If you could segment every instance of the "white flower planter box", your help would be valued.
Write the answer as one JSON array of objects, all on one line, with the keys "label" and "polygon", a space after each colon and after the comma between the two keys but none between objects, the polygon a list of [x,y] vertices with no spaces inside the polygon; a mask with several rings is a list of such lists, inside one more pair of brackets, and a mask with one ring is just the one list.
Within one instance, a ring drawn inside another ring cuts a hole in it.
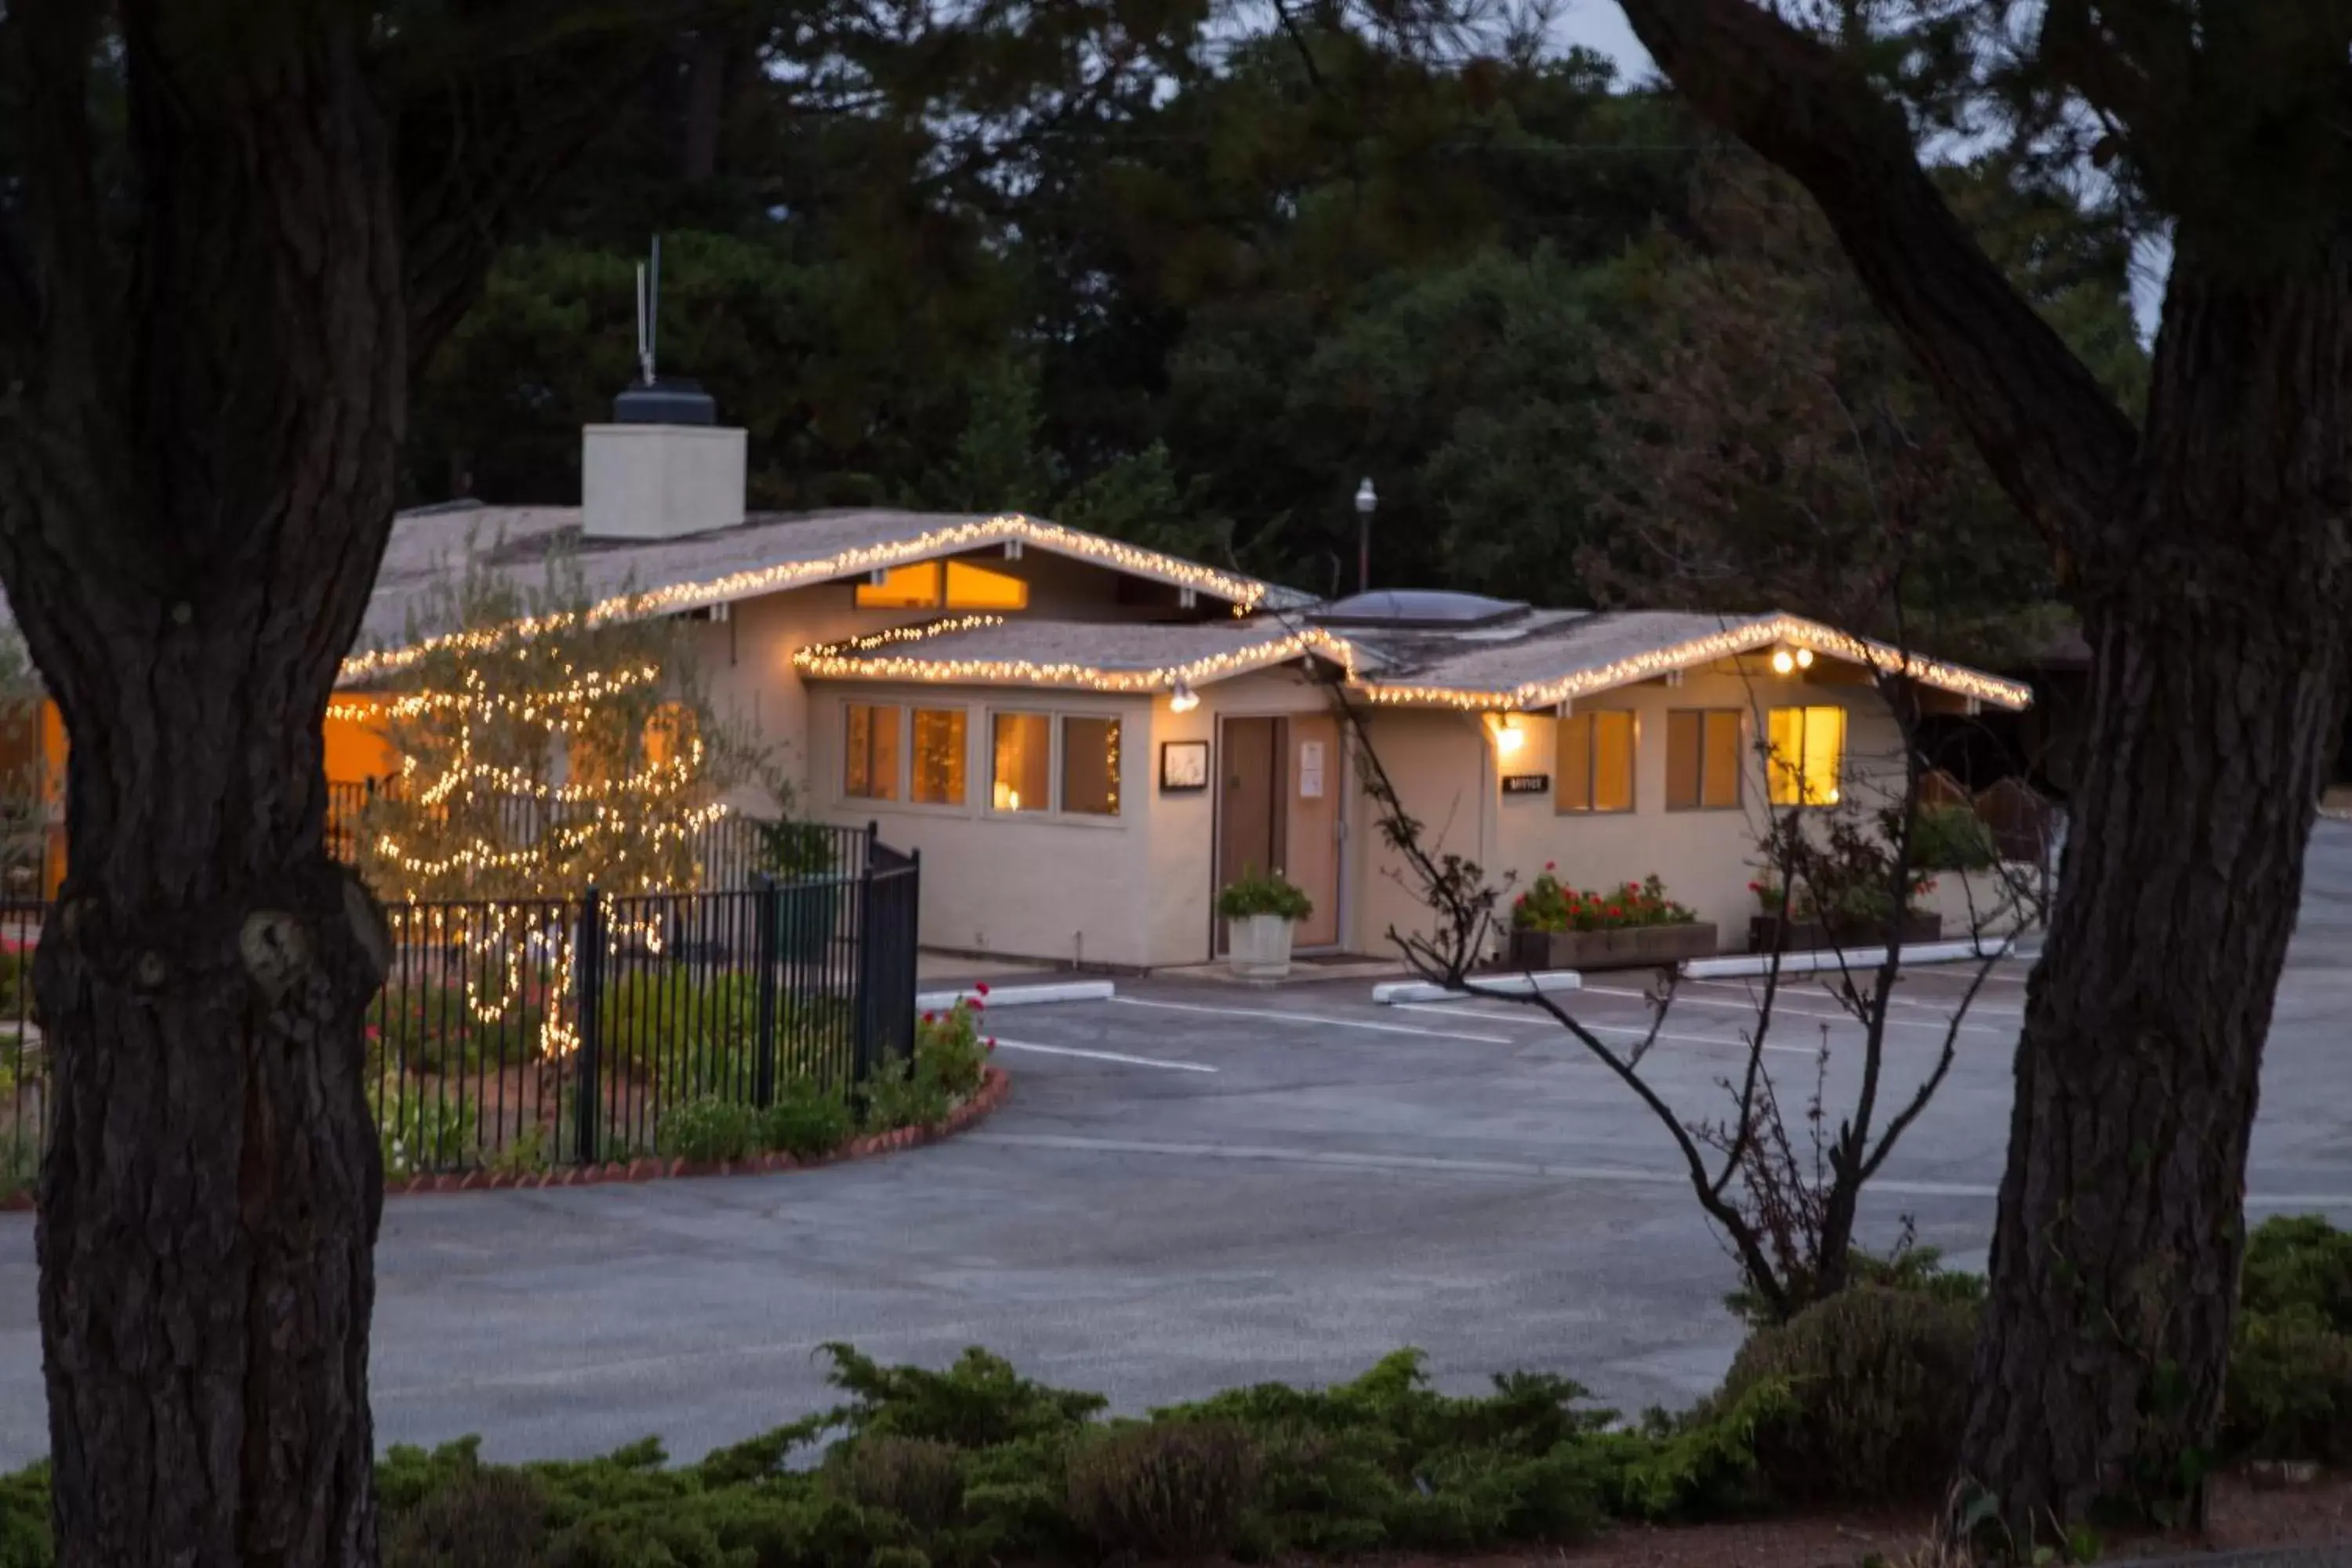
[{"label": "white flower planter box", "polygon": [[1237,979],[1276,980],[1286,977],[1290,970],[1293,936],[1293,922],[1279,915],[1254,915],[1227,921],[1229,966]]}]

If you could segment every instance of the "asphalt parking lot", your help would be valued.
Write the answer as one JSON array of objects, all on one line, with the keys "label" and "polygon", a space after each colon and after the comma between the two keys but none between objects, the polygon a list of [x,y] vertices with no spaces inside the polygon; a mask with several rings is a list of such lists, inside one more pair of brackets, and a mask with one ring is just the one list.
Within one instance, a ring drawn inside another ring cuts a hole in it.
[{"label": "asphalt parking lot", "polygon": [[[1266,991],[1202,982],[1122,982],[1117,1000],[993,1013],[1013,1098],[989,1123],[952,1142],[875,1162],[776,1177],[394,1200],[385,1210],[373,1373],[379,1437],[425,1443],[477,1432],[498,1457],[586,1455],[653,1433],[686,1458],[801,1415],[826,1400],[815,1347],[839,1338],[880,1357],[940,1363],[972,1343],[1007,1354],[1028,1374],[1102,1392],[1130,1411],[1250,1381],[1341,1379],[1401,1344],[1423,1348],[1441,1384],[1465,1390],[1514,1367],[1566,1373],[1621,1407],[1684,1404],[1713,1385],[1739,1336],[1719,1302],[1735,1271],[1696,1213],[1669,1140],[1621,1084],[1539,1012],[1497,1001],[1379,1007],[1358,979]],[[2340,1066],[2341,1021],[2352,1003],[2352,828],[2322,825],[2300,933],[2277,1007],[2249,1187],[2256,1209],[2322,1210],[2352,1224],[2352,1090]],[[1961,1025],[1951,1079],[1874,1186],[1864,1239],[1883,1246],[1905,1215],[1964,1264],[1980,1262],[2007,1131],[2011,1058],[2026,966],[1999,965]],[[1679,1111],[1706,1113],[1754,1014],[1748,982],[1686,983],[1643,1069]],[[0,1468],[26,1462],[46,1447],[28,1218],[0,1215]],[[1806,1097],[1826,1037],[1832,1103],[1850,1083],[1857,1032],[1819,989],[1790,982],[1769,1059],[1792,1105]],[[1906,975],[1889,1047],[1889,1096],[1906,1094],[1934,1062],[1966,973],[1925,967]],[[1647,1025],[1639,983],[1598,977],[1570,1005],[1611,1042],[1630,1043]]]}]

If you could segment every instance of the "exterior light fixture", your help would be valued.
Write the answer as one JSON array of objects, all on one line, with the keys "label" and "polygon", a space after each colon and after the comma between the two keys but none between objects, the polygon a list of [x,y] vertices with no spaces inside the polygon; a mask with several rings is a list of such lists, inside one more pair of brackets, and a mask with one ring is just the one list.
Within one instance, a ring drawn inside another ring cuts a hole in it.
[{"label": "exterior light fixture", "polygon": [[1175,713],[1184,713],[1197,708],[1201,700],[1186,680],[1180,677],[1174,680],[1170,700],[1170,710]]},{"label": "exterior light fixture", "polygon": [[1782,676],[1790,675],[1796,667],[1796,662],[1792,655],[1786,647],[1776,649],[1771,658],[1771,667],[1776,673]]},{"label": "exterior light fixture", "polygon": [[1800,647],[1795,652],[1795,662],[1800,668],[1810,668],[1814,661],[1814,654],[1811,648]]},{"label": "exterior light fixture", "polygon": [[1526,737],[1515,714],[1498,715],[1494,721],[1494,740],[1498,753],[1507,757],[1516,753],[1522,746]]},{"label": "exterior light fixture", "polygon": [[1354,498],[1354,506],[1359,517],[1359,593],[1369,592],[1371,520],[1378,504],[1378,497],[1370,478],[1366,477],[1361,481]]}]

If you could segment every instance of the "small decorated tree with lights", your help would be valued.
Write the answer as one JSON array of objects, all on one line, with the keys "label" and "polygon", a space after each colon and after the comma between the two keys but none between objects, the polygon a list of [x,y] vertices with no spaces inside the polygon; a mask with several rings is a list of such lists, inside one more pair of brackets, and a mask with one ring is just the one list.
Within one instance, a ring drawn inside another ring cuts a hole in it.
[{"label": "small decorated tree with lights", "polygon": [[341,715],[381,725],[398,771],[373,792],[359,818],[358,861],[370,884],[388,901],[559,899],[592,886],[614,895],[687,890],[698,886],[708,830],[729,813],[725,797],[753,776],[758,759],[744,739],[717,719],[694,677],[689,635],[675,617],[593,622],[575,566],[559,561],[537,594],[477,567],[445,587],[415,631],[428,650],[393,692],[346,699]]}]

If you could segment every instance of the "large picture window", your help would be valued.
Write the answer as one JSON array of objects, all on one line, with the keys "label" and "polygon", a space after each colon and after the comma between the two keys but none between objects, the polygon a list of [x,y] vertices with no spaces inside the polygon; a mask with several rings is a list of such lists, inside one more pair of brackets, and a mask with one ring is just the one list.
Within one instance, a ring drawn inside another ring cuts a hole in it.
[{"label": "large picture window", "polygon": [[965,805],[968,760],[966,711],[961,709],[917,709],[912,715],[911,799],[918,804],[950,805]]},{"label": "large picture window", "polygon": [[1676,710],[1667,714],[1666,806],[1671,810],[1736,809],[1742,804],[1741,711],[1735,710]]},{"label": "large picture window", "polygon": [[1635,716],[1630,712],[1603,710],[1572,715],[1559,721],[1555,789],[1557,810],[1562,813],[1625,813],[1634,810]]},{"label": "large picture window", "polygon": [[896,705],[851,702],[845,705],[844,794],[849,797],[893,802],[899,797],[899,778],[901,710]]},{"label": "large picture window", "polygon": [[855,589],[855,603],[861,608],[939,608],[984,610],[1018,610],[1028,606],[1028,584],[1024,578],[969,561],[921,562],[887,569],[877,581],[860,582]]},{"label": "large picture window", "polygon": [[1774,805],[1830,805],[1841,799],[1846,736],[1846,711],[1840,706],[1774,708],[1768,713],[1769,757],[1768,770],[1769,801]]},{"label": "large picture window", "polygon": [[995,811],[1012,813],[1040,813],[1051,810],[1052,761],[1052,724],[1048,714],[999,711],[992,716],[992,805]]}]

